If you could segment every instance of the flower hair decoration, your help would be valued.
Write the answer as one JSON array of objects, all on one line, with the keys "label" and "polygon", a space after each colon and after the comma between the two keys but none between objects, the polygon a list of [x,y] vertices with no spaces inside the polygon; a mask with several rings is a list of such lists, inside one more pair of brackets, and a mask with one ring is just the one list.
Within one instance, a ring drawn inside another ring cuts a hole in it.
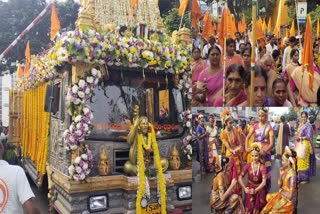
[{"label": "flower hair decoration", "polygon": [[225,121],[227,121],[231,116],[232,118],[231,112],[232,114],[232,111],[228,109],[224,110],[220,115],[220,117],[224,125]]}]

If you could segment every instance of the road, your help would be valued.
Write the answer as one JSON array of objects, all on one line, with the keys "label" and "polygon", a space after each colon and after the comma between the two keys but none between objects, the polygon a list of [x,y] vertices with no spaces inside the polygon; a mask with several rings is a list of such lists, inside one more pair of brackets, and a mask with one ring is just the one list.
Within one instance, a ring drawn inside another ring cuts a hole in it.
[{"label": "road", "polygon": [[[199,171],[199,164],[196,160],[193,163],[193,170],[194,180],[192,189],[193,189],[192,195],[193,201],[192,207],[197,213],[206,214],[210,214],[209,199],[211,189],[210,188],[212,184],[213,174],[208,174],[202,177],[200,176]],[[318,159],[317,164],[317,175],[314,177],[312,177],[310,183],[302,185],[299,185],[298,196],[298,213],[309,214],[315,213],[315,209],[319,207],[320,189],[320,162]],[[272,186],[271,188],[271,192],[275,192],[278,191],[278,187],[277,180],[278,182],[279,172],[280,160],[272,160],[272,178],[271,182]],[[316,152],[320,152],[320,148],[316,148]]]}]

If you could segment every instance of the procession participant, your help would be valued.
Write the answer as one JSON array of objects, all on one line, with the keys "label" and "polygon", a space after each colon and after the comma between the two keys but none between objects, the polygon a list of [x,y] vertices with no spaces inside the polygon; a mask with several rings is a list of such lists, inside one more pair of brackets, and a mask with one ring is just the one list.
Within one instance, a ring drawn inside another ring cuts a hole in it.
[{"label": "procession participant", "polygon": [[[246,120],[239,120],[239,126],[237,128],[237,133],[239,137],[239,141],[241,142],[242,147],[245,148],[245,144],[245,140],[247,135],[249,132],[248,133],[248,128]],[[247,162],[247,158],[248,154],[245,150],[245,149],[244,150],[242,154],[242,157],[241,162]]]},{"label": "procession participant", "polygon": [[[266,188],[265,188],[267,176],[266,173],[266,169],[264,165],[260,161],[260,153],[261,144],[253,143],[251,146],[252,150],[250,154],[252,158],[252,163],[247,163],[242,170],[238,180],[245,192],[245,198],[244,202],[245,208],[245,214],[258,214],[262,210],[266,203],[265,196],[266,198]],[[243,178],[247,173],[248,182],[246,187],[243,182]]]},{"label": "procession participant", "polygon": [[36,214],[41,212],[35,207],[33,199],[35,197],[32,191],[24,170],[19,166],[8,165],[8,162],[4,161],[3,158],[5,150],[4,149],[4,145],[0,142],[0,200],[0,213],[17,213]]},{"label": "procession participant", "polygon": [[244,89],[244,83],[246,75],[246,72],[243,66],[239,64],[234,64],[229,67],[228,67],[226,72],[225,89],[225,104],[223,104],[223,97],[219,97],[215,102],[213,106],[217,107],[222,106],[237,106],[243,102],[247,99]]},{"label": "procession participant", "polygon": [[268,108],[263,107],[259,107],[261,108],[258,108],[258,113],[259,123],[254,124],[253,128],[255,128],[247,135],[246,140],[246,151],[251,153],[252,149],[248,147],[248,143],[251,136],[254,134],[255,138],[254,142],[262,144],[261,145],[261,149],[259,153],[260,153],[262,159],[262,163],[265,165],[267,174],[267,181],[266,185],[267,191],[269,191],[271,187],[271,151],[273,147],[274,143],[274,135],[272,127],[268,124]]},{"label": "procession participant", "polygon": [[289,146],[290,131],[290,127],[288,123],[287,124],[286,119],[284,115],[283,114],[280,118],[281,123],[280,124],[278,134],[278,140],[276,152],[277,156],[280,160],[281,154],[283,154],[286,146]]},{"label": "procession participant", "polygon": [[192,84],[194,87],[197,81],[198,81],[198,76],[199,78],[200,73],[208,67],[207,63],[203,60],[202,61],[201,54],[201,49],[196,47],[192,49],[192,55],[193,59],[192,64]]},{"label": "procession participant", "polygon": [[[247,138],[247,136],[250,132],[254,130],[254,124],[256,123],[255,118],[256,117],[250,117],[249,120],[249,124],[247,128],[248,132],[246,136]],[[248,148],[251,148],[251,146],[254,142],[255,137],[253,134],[249,139],[248,144]],[[247,163],[251,163],[252,161],[251,155],[247,155]],[[246,153],[248,154],[247,150]],[[246,143],[246,138],[245,141]]]},{"label": "procession participant", "polygon": [[246,72],[250,72],[251,70],[251,48],[246,48],[242,50],[241,55],[244,63],[244,67],[246,71]]},{"label": "procession participant", "polygon": [[269,38],[269,42],[266,46],[266,53],[271,55],[273,51],[274,50],[278,50],[278,46],[275,44],[277,39],[276,39],[274,35],[270,35]]},{"label": "procession participant", "polygon": [[206,125],[206,129],[208,137],[208,147],[209,153],[208,155],[209,159],[208,163],[209,171],[212,172],[213,170],[213,165],[214,159],[217,155],[218,157],[217,146],[218,128],[216,125],[216,121],[213,114],[212,113],[209,117],[209,122],[207,126]]},{"label": "procession participant", "polygon": [[[254,89],[253,94],[254,92],[253,101],[253,107],[258,107],[265,106],[263,107],[270,106],[271,106],[271,101],[272,101],[267,95],[267,82],[268,78],[266,72],[261,66],[257,65],[254,69]],[[247,100],[240,104],[239,106],[249,106],[250,104],[250,98],[251,90],[250,92],[251,84],[251,72],[248,72],[245,81],[245,91],[247,95]]]},{"label": "procession participant", "polygon": [[273,67],[274,61],[271,55],[267,54],[261,58],[259,62],[262,68],[266,71],[267,75],[267,94],[270,98],[272,95],[272,86],[273,82],[279,75],[272,69]]},{"label": "procession participant", "polygon": [[[237,172],[238,176],[240,174],[241,170],[241,166],[242,154],[244,150],[239,139],[239,137],[236,130],[233,126],[234,120],[231,114],[231,110],[225,109],[220,115],[221,120],[223,125],[223,130],[221,131],[220,138],[222,142],[223,146],[226,150],[226,153],[225,153],[227,157],[231,157],[234,159]],[[237,184],[235,192],[240,192],[240,186],[238,185]]]},{"label": "procession participant", "polygon": [[243,44],[244,44],[244,40],[242,40],[241,35],[241,33],[240,32],[236,32],[235,35],[236,39],[235,40],[236,46],[235,50],[238,51],[240,51],[240,45]]},{"label": "procession participant", "polygon": [[279,191],[275,193],[268,193],[266,199],[267,203],[261,212],[261,214],[280,213],[293,214],[295,209],[296,200],[297,192],[297,186],[296,182],[297,178],[296,171],[296,152],[286,147],[283,156],[282,154],[282,159],[281,163],[282,165],[280,169],[280,174],[278,182],[279,187]]},{"label": "procession participant", "polygon": [[290,53],[290,57],[291,61],[285,68],[284,77],[286,81],[287,82],[288,82],[287,86],[289,98],[290,101],[294,107],[297,107],[297,103],[298,91],[297,87],[293,79],[292,78],[293,71],[298,67],[302,65],[299,62],[299,50],[297,49],[292,49]]},{"label": "procession participant", "polygon": [[277,76],[279,77],[275,79],[272,85],[272,102],[271,106],[278,106],[287,107],[291,107],[292,105],[288,99],[288,94],[285,80],[280,76]]},{"label": "procession participant", "polygon": [[214,209],[216,213],[226,213],[230,214],[235,213],[244,213],[244,209],[241,196],[234,193],[234,189],[237,184],[237,174],[235,168],[233,167],[234,163],[232,157],[230,160],[228,157],[220,156],[220,155],[216,157],[215,165],[215,169],[216,175],[213,180],[212,184],[212,188],[210,196],[210,206],[213,211]]},{"label": "procession participant", "polygon": [[310,181],[310,177],[315,176],[316,174],[316,163],[314,146],[313,141],[313,131],[312,126],[308,121],[308,113],[304,111],[301,114],[300,124],[295,135],[296,150],[297,154],[298,166],[298,181],[303,184],[307,183]]},{"label": "procession participant", "polygon": [[221,64],[221,53],[220,49],[216,46],[212,46],[208,51],[210,64],[207,68],[200,73],[197,84],[196,90],[194,93],[194,98],[193,96],[194,101],[198,103],[203,106],[213,106],[214,103],[216,99],[222,95],[223,79],[223,67]]},{"label": "procession participant", "polygon": [[224,68],[227,68],[233,64],[238,64],[243,65],[243,62],[241,56],[235,53],[235,51],[236,41],[234,39],[230,38],[229,37],[226,41],[226,67]]},{"label": "procession participant", "polygon": [[203,49],[202,56],[204,59],[208,59],[209,57],[210,51],[208,50],[212,47],[217,47],[221,53],[222,51],[222,49],[220,45],[216,43],[216,40],[214,36],[210,36],[209,39],[208,44],[205,45]]},{"label": "procession participant", "polygon": [[289,46],[285,48],[283,56],[282,63],[283,72],[284,74],[287,65],[290,64],[292,56],[291,58],[290,54],[291,56],[291,51],[296,45],[296,38],[293,36],[292,35],[289,39]]},{"label": "procession participant", "polygon": [[208,143],[206,138],[207,134],[205,126],[205,119],[204,115],[200,114],[198,117],[199,124],[198,125],[196,129],[196,135],[198,142],[198,149],[199,147],[198,155],[200,164],[200,168],[201,174],[205,174],[208,169],[209,171],[209,156],[208,158],[209,152]]}]

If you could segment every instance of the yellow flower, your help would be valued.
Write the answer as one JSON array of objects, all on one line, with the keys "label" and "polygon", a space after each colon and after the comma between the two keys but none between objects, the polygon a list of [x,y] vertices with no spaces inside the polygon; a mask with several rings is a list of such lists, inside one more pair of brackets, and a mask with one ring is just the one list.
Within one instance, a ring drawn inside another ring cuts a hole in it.
[{"label": "yellow flower", "polygon": [[126,56],[129,54],[128,50],[125,50],[124,53]]},{"label": "yellow flower", "polygon": [[156,65],[157,63],[157,61],[153,59],[148,63],[150,66]]},{"label": "yellow flower", "polygon": [[130,49],[130,53],[132,53],[132,54],[136,53],[137,49],[135,47],[131,47]]},{"label": "yellow flower", "polygon": [[165,66],[167,67],[171,67],[172,65],[173,64],[169,61],[166,61]]},{"label": "yellow flower", "polygon": [[113,41],[113,44],[117,44],[117,40],[115,38]]},{"label": "yellow flower", "polygon": [[147,58],[147,54],[145,50],[143,53],[142,51],[142,56],[143,58]]},{"label": "yellow flower", "polygon": [[116,57],[117,56],[121,55],[120,54],[120,50],[116,49],[118,50],[115,50]]}]

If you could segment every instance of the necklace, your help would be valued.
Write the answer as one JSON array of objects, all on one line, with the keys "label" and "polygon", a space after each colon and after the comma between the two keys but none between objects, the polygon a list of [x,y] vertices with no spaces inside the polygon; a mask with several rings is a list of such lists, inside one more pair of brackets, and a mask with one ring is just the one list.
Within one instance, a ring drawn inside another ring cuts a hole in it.
[{"label": "necklace", "polygon": [[256,172],[254,169],[254,165],[252,161],[251,165],[253,173],[253,181],[257,182],[258,180],[258,176],[260,165],[260,164],[259,162]]},{"label": "necklace", "polygon": [[262,141],[262,137],[264,133],[263,133],[266,126],[266,124],[263,125],[263,126],[259,124],[259,127],[257,131],[258,138],[258,142],[261,142]]},{"label": "necklace", "polygon": [[151,148],[151,133],[148,132],[147,138],[146,136],[143,136],[143,140],[142,145],[145,150],[150,150]]}]

